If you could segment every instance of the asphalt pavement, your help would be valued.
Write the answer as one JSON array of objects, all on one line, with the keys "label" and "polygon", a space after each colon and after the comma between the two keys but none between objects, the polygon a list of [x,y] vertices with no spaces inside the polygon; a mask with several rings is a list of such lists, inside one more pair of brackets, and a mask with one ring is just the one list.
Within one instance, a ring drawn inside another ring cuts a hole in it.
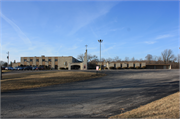
[{"label": "asphalt pavement", "polygon": [[89,80],[70,83],[40,88],[23,90],[7,92],[1,93],[1,117],[8,118],[65,118],[107,118],[110,116],[122,113],[133,109],[151,102],[179,91],[179,70],[160,70],[140,69],[134,70],[128,69],[130,70],[110,70],[100,71],[108,75],[103,77]]}]

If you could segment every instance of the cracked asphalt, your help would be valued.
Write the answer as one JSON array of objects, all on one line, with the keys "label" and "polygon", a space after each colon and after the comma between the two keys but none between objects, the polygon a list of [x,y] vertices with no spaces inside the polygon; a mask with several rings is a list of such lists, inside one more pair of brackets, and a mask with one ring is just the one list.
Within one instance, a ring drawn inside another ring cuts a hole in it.
[{"label": "cracked asphalt", "polygon": [[151,102],[179,91],[179,70],[174,69],[170,70],[146,69],[140,69],[134,70],[129,69],[127,70],[106,70],[100,72],[108,74],[107,76],[99,78],[89,80],[70,83],[40,88],[23,90],[7,92],[1,93],[1,118],[44,118],[42,117],[51,118],[107,118],[110,116],[122,113],[133,109]]}]

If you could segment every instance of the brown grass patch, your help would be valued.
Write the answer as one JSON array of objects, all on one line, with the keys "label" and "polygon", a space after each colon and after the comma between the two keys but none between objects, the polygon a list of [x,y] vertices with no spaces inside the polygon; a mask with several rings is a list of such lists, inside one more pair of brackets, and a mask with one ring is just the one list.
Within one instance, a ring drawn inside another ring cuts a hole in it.
[{"label": "brown grass patch", "polygon": [[178,92],[163,98],[155,101],[143,106],[138,107],[140,108],[134,109],[132,110],[121,114],[109,117],[110,118],[179,118],[179,95],[180,93]]},{"label": "brown grass patch", "polygon": [[7,72],[11,72],[13,70],[2,70],[2,73]]},{"label": "brown grass patch", "polygon": [[105,74],[98,73],[98,75],[95,74],[97,73],[91,72],[67,72],[63,71],[63,72],[56,71],[54,72],[50,71],[50,72],[45,71],[43,72],[31,72],[19,74],[7,75],[3,76],[1,82],[1,92],[3,92],[13,90],[27,89],[31,88],[35,88],[48,86],[52,85],[61,84],[72,82],[85,80],[105,76]]}]

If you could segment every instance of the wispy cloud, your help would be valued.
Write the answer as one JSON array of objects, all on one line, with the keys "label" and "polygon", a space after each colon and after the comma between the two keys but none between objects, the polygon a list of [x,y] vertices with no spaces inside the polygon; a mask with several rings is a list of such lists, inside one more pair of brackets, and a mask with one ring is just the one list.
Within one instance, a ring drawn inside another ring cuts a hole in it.
[{"label": "wispy cloud", "polygon": [[114,31],[123,30],[125,28],[124,27],[120,28],[110,29],[110,31]]},{"label": "wispy cloud", "polygon": [[92,22],[94,20],[98,18],[103,15],[107,14],[111,9],[112,8],[118,3],[114,2],[113,3],[101,4],[96,4],[98,5],[93,8],[97,10],[92,11],[92,9],[84,11],[80,10],[82,11],[79,11],[79,13],[75,18],[74,22],[75,22],[73,27],[72,28],[72,29],[69,34],[70,35],[72,35],[78,31],[78,30]]},{"label": "wispy cloud", "polygon": [[149,45],[154,44],[158,41],[158,40],[168,38],[175,36],[171,34],[163,34],[165,35],[160,35],[156,37],[152,40],[150,41],[146,41],[142,43],[149,44],[151,44]]},{"label": "wispy cloud", "polygon": [[90,27],[92,32],[96,38],[100,38],[99,37],[94,31],[92,28],[93,27]]},{"label": "wispy cloud", "polygon": [[167,38],[172,37],[174,35],[166,34],[164,35],[160,35],[155,38],[157,40]]},{"label": "wispy cloud", "polygon": [[153,44],[157,42],[155,41],[145,41],[144,43],[149,44]]},{"label": "wispy cloud", "polygon": [[89,47],[86,49],[97,49],[97,47]]},{"label": "wispy cloud", "polygon": [[78,48],[75,44],[74,47],[73,45],[70,49],[69,47],[68,50],[74,50]]},{"label": "wispy cloud", "polygon": [[2,17],[6,22],[10,24],[17,33],[21,39],[22,41],[23,39],[24,43],[28,44],[30,46],[31,45],[31,41],[29,39],[17,25],[9,19],[1,12],[0,13],[0,17]]}]

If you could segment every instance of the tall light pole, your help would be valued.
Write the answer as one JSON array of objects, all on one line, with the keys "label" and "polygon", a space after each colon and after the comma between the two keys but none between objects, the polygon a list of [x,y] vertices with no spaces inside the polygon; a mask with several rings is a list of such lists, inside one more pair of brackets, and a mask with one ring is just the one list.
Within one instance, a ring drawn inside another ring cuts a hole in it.
[{"label": "tall light pole", "polygon": [[9,65],[9,51],[7,52],[8,56],[7,55],[8,62],[8,67]]},{"label": "tall light pole", "polygon": [[[101,61],[101,43],[104,41],[100,39],[100,40],[97,41],[100,43],[100,63]],[[100,66],[100,71],[101,69],[101,64]]]}]

